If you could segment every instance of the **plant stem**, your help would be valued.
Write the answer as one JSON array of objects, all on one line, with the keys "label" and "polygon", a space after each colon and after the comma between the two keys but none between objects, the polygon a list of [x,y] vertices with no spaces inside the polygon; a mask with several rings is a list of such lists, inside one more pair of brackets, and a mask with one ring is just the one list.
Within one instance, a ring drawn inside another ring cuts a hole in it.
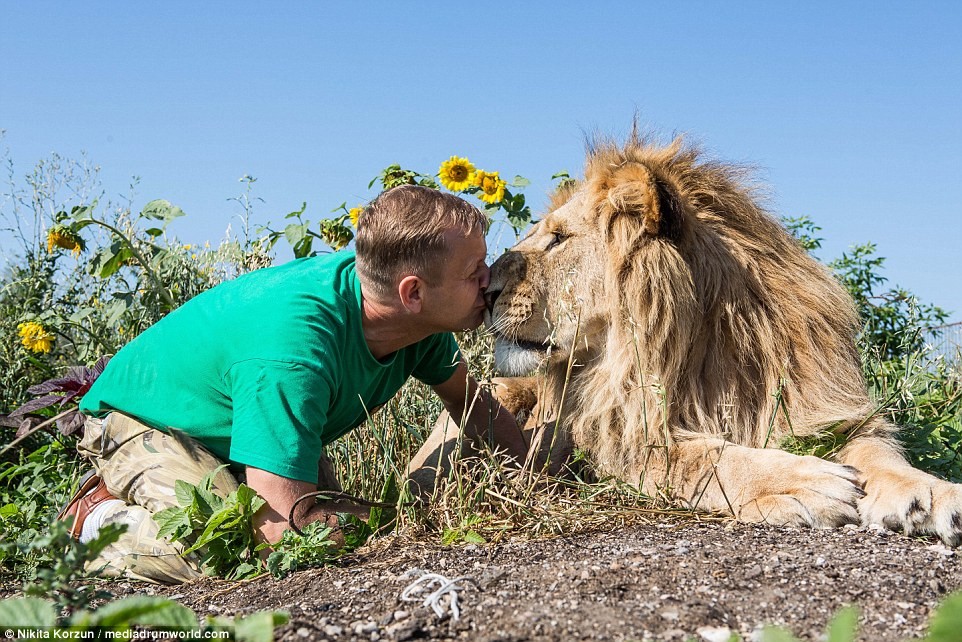
[{"label": "plant stem", "polygon": [[141,264],[155,288],[170,308],[172,310],[177,307],[172,295],[162,283],[151,268],[148,262],[135,246],[129,238],[114,226],[103,221],[90,217],[92,218],[82,220],[104,227],[120,238],[127,246],[131,251],[137,261]]},{"label": "plant stem", "polygon": [[71,408],[35,426],[19,437],[18,437],[11,442],[0,451],[0,457],[17,445],[22,442],[41,429],[53,423],[59,419],[75,411],[75,409]]}]

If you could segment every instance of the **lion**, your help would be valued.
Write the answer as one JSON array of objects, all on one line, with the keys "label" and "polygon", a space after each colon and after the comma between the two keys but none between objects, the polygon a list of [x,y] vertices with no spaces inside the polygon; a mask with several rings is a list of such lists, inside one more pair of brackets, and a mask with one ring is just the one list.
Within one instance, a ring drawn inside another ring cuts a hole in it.
[{"label": "lion", "polygon": [[[863,378],[856,339],[860,326],[852,298],[826,268],[818,262],[761,206],[742,169],[704,159],[699,149],[680,138],[665,146],[634,132],[624,145],[603,141],[589,150],[582,181],[570,183],[555,194],[544,218],[493,264],[486,294],[497,369],[508,375],[537,375],[499,380],[501,402],[514,412],[531,411],[536,403],[548,409],[572,444],[585,451],[602,471],[632,483],[648,494],[667,494],[696,510],[727,513],[744,522],[835,528],[848,523],[877,524],[909,534],[935,534],[951,547],[962,543],[962,484],[953,484],[916,469],[907,462],[894,435],[898,428],[877,413]],[[784,438],[829,435],[844,445],[829,459],[796,455],[777,448]]]}]

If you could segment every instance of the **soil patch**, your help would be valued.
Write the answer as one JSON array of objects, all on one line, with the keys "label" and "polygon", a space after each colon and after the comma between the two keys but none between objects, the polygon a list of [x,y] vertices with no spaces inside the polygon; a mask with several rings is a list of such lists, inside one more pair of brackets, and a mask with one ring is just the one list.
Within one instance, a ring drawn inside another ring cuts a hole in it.
[{"label": "soil patch", "polygon": [[[912,539],[875,528],[850,527],[834,530],[806,530],[716,522],[661,520],[621,526],[613,530],[538,540],[444,547],[401,537],[383,538],[340,566],[299,572],[279,582],[266,577],[243,583],[207,580],[176,587],[152,587],[123,581],[111,585],[116,595],[144,592],[171,596],[202,614],[236,615],[263,609],[288,610],[291,622],[276,631],[279,640],[544,640],[726,640],[725,631],[738,632],[747,640],[765,623],[783,624],[804,640],[818,640],[831,616],[844,605],[857,605],[861,612],[859,640],[878,642],[912,639],[922,634],[932,610],[945,594],[962,588],[962,565],[956,552],[930,540]],[[398,598],[414,578],[416,568],[451,578],[466,577],[459,592],[460,618],[438,617],[432,609],[418,602],[403,602]]]}]

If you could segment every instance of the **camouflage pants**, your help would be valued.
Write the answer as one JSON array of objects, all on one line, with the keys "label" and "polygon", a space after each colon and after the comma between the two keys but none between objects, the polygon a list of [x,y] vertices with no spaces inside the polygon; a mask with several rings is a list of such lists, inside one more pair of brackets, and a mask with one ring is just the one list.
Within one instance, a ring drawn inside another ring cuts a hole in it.
[{"label": "camouflage pants", "polygon": [[[152,517],[155,512],[178,505],[174,491],[175,481],[179,479],[195,485],[206,475],[225,463],[181,433],[175,437],[144,425],[129,417],[115,412],[102,419],[87,418],[84,436],[78,446],[78,451],[89,459],[111,493],[126,504],[109,512],[103,523],[124,523],[129,527],[119,540],[105,549],[101,555],[88,569],[112,577],[126,577],[164,584],[177,584],[201,577],[202,573],[193,554],[182,556],[185,545],[158,537],[159,527]],[[214,478],[213,491],[224,498],[238,487],[237,480],[223,468]]]}]

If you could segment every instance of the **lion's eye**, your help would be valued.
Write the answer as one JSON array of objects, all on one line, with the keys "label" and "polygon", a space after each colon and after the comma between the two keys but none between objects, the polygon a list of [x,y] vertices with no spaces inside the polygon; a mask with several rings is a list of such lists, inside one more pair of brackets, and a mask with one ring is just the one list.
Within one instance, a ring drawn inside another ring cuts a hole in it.
[{"label": "lion's eye", "polygon": [[566,240],[567,240],[568,236],[560,232],[557,231],[552,233],[552,238],[549,243],[545,249],[546,251],[550,250],[559,245]]}]

